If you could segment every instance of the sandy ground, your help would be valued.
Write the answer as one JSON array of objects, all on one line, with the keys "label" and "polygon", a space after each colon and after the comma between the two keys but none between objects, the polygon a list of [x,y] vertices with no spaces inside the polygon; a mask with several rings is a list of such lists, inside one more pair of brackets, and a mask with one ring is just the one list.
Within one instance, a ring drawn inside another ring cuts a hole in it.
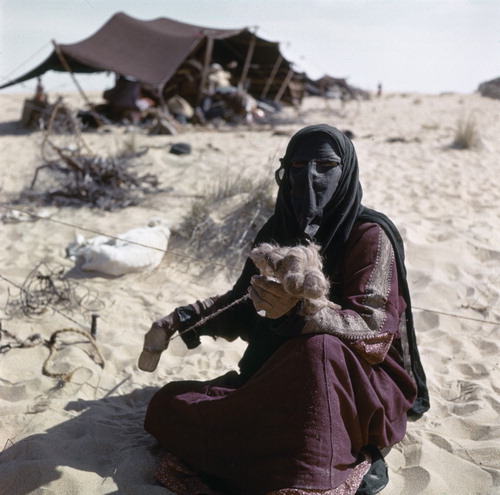
[{"label": "sandy ground", "polygon": [[[110,212],[84,207],[31,206],[29,211],[38,215],[36,220],[11,208],[21,191],[30,184],[35,168],[42,163],[42,132],[27,132],[19,123],[24,96],[0,94],[0,240],[0,317],[3,329],[23,340],[36,333],[47,341],[56,329],[90,327],[91,315],[97,312],[97,343],[106,363],[101,369],[95,351],[81,335],[65,334],[51,363],[53,371],[74,372],[69,383],[42,374],[42,367],[50,352],[46,345],[1,350],[0,362],[0,493],[7,495],[44,494],[167,494],[153,479],[159,456],[155,443],[141,428],[145,407],[155,389],[170,380],[211,378],[236,367],[245,344],[206,340],[197,349],[187,350],[180,339],[174,339],[154,373],[141,372],[136,365],[149,323],[180,305],[228,290],[237,275],[239,266],[228,265],[220,254],[215,258],[190,252],[182,238],[174,235],[158,269],[113,278],[85,273],[66,257],[66,248],[78,233],[88,238],[98,232],[116,236],[132,228],[145,226],[152,217],[164,217],[174,231],[179,229],[196,196],[206,194],[208,187],[230,177],[271,178],[290,136],[303,125],[324,122],[352,132],[360,163],[365,205],[387,212],[400,228],[406,243],[408,269],[420,349],[430,388],[432,408],[423,418],[410,424],[406,438],[389,453],[390,482],[383,495],[483,495],[500,493],[500,247],[500,164],[500,101],[469,95],[388,94],[378,99],[342,106],[337,102],[308,97],[299,111],[285,110],[274,125],[218,129],[189,128],[177,135],[152,135],[120,126],[82,134],[91,152],[109,157],[127,145],[148,151],[138,160],[140,171],[157,175],[161,185],[174,190],[146,197],[141,205]],[[68,279],[78,301],[75,305],[28,315],[20,311],[21,287],[41,262],[70,275]],[[479,148],[462,150],[450,148],[460,119],[474,118],[483,144]],[[182,157],[169,153],[170,145],[179,142],[190,143],[193,152]],[[84,107],[77,94],[64,96],[69,105]],[[0,346],[16,342],[4,334]],[[53,136],[62,147],[70,138]]]}]

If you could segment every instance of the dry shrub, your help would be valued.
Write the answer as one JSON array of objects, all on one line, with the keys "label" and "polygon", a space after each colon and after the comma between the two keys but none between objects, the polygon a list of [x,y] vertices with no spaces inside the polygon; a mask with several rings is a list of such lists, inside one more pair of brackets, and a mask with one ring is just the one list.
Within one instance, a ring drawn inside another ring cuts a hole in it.
[{"label": "dry shrub", "polygon": [[453,141],[450,147],[457,149],[471,149],[480,147],[482,143],[481,136],[476,119],[473,115],[469,115],[467,118],[463,117],[458,121],[457,126],[456,133]]},{"label": "dry shrub", "polygon": [[74,151],[58,148],[60,160],[46,163],[37,167],[30,187],[21,192],[19,202],[32,202],[51,205],[80,207],[85,205],[109,211],[140,204],[146,195],[164,191],[170,191],[171,188],[160,189],[157,177],[152,174],[138,174],[134,168],[138,169],[137,164],[132,161],[135,156],[126,156],[105,158],[101,156],[80,154],[80,150]]},{"label": "dry shrub", "polygon": [[217,260],[231,266],[238,266],[247,256],[257,232],[273,212],[274,208],[273,182],[269,177],[261,178],[254,178],[237,176],[221,179],[207,189],[202,197],[194,200],[189,211],[183,219],[179,227],[173,230],[173,235],[187,242],[187,249],[197,257],[205,259]]},{"label": "dry shrub", "polygon": [[[40,149],[44,163],[36,168],[30,187],[22,190],[18,203],[35,203],[62,206],[90,206],[109,211],[139,204],[147,194],[170,191],[171,187],[160,189],[158,178],[152,174],[139,174],[132,168],[140,168],[133,161],[148,152],[148,148],[138,149],[136,132],[121,141],[121,148],[116,156],[105,157],[97,155],[91,151],[83,138],[79,124],[73,114],[63,105],[62,100],[54,107],[44,134]],[[55,136],[55,127],[62,114],[69,130],[61,139],[60,133]],[[56,137],[59,145],[54,143]]]}]

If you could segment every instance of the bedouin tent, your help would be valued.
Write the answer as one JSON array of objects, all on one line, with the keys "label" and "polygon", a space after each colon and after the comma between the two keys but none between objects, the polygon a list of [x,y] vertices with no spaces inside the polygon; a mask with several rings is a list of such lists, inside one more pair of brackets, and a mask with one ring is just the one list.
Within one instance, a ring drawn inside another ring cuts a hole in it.
[{"label": "bedouin tent", "polygon": [[[201,75],[197,81],[197,98],[205,87],[210,64],[218,63],[224,67],[231,63],[233,78],[255,98],[289,102],[301,101],[302,93],[301,74],[295,72],[291,64],[282,56],[278,43],[265,40],[255,35],[249,28],[233,29],[215,29],[188,24],[165,18],[150,20],[140,20],[119,12],[110,18],[96,33],[80,42],[69,44],[54,43],[54,50],[46,60],[29,72],[1,86],[0,89],[43,75],[47,71],[69,71],[73,73],[86,73],[109,71],[125,77],[132,77],[145,84],[157,89],[162,94],[179,70],[190,68],[195,61],[201,69]],[[196,97],[192,94],[186,94],[191,101]],[[178,76],[177,85],[183,78]]]}]

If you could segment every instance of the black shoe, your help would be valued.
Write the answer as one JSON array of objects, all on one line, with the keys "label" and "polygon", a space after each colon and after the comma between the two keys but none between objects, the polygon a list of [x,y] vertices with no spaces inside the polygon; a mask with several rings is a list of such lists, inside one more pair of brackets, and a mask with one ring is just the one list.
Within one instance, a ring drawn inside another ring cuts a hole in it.
[{"label": "black shoe", "polygon": [[369,446],[365,449],[368,452],[372,459],[371,465],[368,471],[365,475],[355,495],[374,495],[378,493],[387,486],[389,479],[387,465],[381,452],[377,447]]}]

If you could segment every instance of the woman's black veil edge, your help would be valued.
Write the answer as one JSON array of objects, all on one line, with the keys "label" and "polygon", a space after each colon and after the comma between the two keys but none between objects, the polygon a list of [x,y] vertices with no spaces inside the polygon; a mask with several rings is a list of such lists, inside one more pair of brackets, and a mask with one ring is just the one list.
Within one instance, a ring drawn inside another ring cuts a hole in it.
[{"label": "woman's black veil edge", "polygon": [[430,404],[429,395],[425,372],[422,365],[418,348],[414,323],[410,293],[406,273],[404,247],[402,238],[397,228],[391,220],[384,214],[375,210],[361,206],[358,218],[359,221],[366,221],[376,223],[380,225],[388,237],[393,247],[397,265],[400,286],[407,306],[405,311],[408,346],[411,370],[417,386],[417,397],[412,407],[409,412],[409,415],[416,416],[420,416],[430,409]]}]

